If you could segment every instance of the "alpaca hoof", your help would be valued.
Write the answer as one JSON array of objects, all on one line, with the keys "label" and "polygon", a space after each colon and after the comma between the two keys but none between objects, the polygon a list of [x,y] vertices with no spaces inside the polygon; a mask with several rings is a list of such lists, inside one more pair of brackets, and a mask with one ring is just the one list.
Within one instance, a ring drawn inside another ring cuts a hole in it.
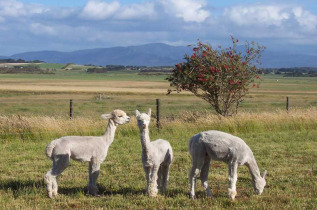
[{"label": "alpaca hoof", "polygon": [[157,197],[157,194],[149,194],[150,199],[151,198],[153,198]]},{"label": "alpaca hoof", "polygon": [[152,198],[157,196],[158,192],[159,191],[149,191],[148,194],[149,197],[153,197]]},{"label": "alpaca hoof", "polygon": [[88,189],[88,193],[93,196],[98,196],[98,188],[94,186],[89,186]]},{"label": "alpaca hoof", "polygon": [[212,194],[207,194],[208,199],[209,198],[212,198],[213,197]]},{"label": "alpaca hoof", "polygon": [[189,192],[188,194],[189,198],[193,200],[197,199],[196,195],[194,195]]},{"label": "alpaca hoof", "polygon": [[52,199],[53,197],[53,196],[51,192],[49,192],[48,195],[48,197]]},{"label": "alpaca hoof", "polygon": [[236,191],[229,188],[228,191],[228,197],[232,199],[233,200],[234,200],[236,195],[237,195],[237,192]]},{"label": "alpaca hoof", "polygon": [[158,193],[157,185],[154,183],[155,184],[150,184],[148,188],[148,196],[151,197],[156,197]]}]

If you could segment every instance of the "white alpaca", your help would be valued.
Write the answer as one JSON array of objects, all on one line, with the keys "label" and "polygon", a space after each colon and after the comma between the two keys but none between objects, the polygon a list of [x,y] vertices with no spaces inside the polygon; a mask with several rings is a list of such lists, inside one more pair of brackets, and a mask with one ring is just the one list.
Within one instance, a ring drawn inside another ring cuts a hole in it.
[{"label": "white alpaca", "polygon": [[192,157],[192,167],[189,175],[190,189],[190,194],[191,198],[195,199],[196,183],[198,174],[200,173],[201,182],[203,187],[206,191],[208,197],[212,196],[208,183],[208,174],[211,160],[215,160],[222,161],[228,164],[229,170],[229,181],[228,196],[234,200],[236,195],[237,169],[239,165],[246,165],[249,169],[252,179],[252,183],[254,190],[257,194],[261,194],[266,184],[265,178],[266,172],[265,170],[262,176],[261,175],[252,151],[246,143],[241,139],[235,136],[219,131],[212,130],[199,133],[195,135],[190,139],[189,146],[189,152]]},{"label": "white alpaca", "polygon": [[146,191],[151,198],[157,196],[158,188],[164,192],[168,191],[167,190],[167,184],[169,173],[169,168],[173,158],[173,153],[172,148],[169,142],[165,140],[160,139],[150,142],[149,131],[149,126],[151,113],[151,109],[149,109],[148,113],[141,113],[136,109],[137,124],[139,128],[140,132],[140,136],[142,148],[142,159],[143,167],[145,172],[147,183]]},{"label": "white alpaca", "polygon": [[46,150],[46,154],[48,158],[52,159],[53,163],[53,167],[45,176],[45,181],[47,185],[48,196],[51,198],[57,195],[58,188],[57,179],[60,174],[65,170],[69,163],[70,158],[78,161],[82,161],[89,162],[89,173],[88,192],[93,195],[97,195],[98,191],[97,184],[96,184],[99,173],[100,165],[106,158],[108,149],[114,139],[115,131],[118,125],[124,124],[129,122],[130,118],[124,111],[120,110],[115,110],[108,114],[104,114],[100,116],[104,119],[109,119],[108,125],[104,135],[99,137],[91,136],[68,136],[59,138],[54,140],[47,145]]}]

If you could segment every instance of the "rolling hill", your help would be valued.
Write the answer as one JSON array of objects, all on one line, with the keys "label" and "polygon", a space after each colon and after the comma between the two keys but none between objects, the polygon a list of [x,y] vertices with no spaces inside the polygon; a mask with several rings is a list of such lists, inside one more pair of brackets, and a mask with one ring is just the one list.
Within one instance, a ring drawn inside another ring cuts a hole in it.
[{"label": "rolling hill", "polygon": [[[50,63],[72,63],[81,64],[106,65],[128,65],[151,66],[170,66],[183,61],[184,55],[187,54],[191,54],[191,48],[183,46],[172,46],[160,43],[156,43],[152,44],[149,44],[137,46],[121,47],[101,48],[81,50],[69,52],[51,51],[46,51],[28,52],[16,54],[6,57],[8,58],[30,60],[41,60]],[[295,54],[286,52],[282,53],[267,50],[263,53],[262,60],[262,67],[269,68],[294,67],[317,67],[317,55],[309,55],[302,53]]]}]

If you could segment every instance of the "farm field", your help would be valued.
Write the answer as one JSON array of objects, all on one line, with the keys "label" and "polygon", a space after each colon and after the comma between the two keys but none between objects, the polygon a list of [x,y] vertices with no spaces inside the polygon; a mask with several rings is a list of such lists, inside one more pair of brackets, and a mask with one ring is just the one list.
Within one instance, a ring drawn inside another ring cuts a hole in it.
[{"label": "farm field", "polygon": [[[210,112],[211,110],[208,104],[187,91],[180,94],[174,93],[170,95],[166,95],[169,85],[164,75],[138,75],[137,71],[110,72],[103,74],[87,74],[83,66],[74,68],[75,70],[63,70],[56,64],[39,64],[51,68],[56,67],[56,74],[0,74],[0,114],[42,115],[55,116],[67,116],[69,108],[69,100],[74,99],[74,114],[77,116],[91,116],[95,117],[99,116],[101,112],[119,107],[127,111],[133,113],[136,107],[140,108],[144,107],[155,106],[155,98],[161,99],[162,109],[162,114],[168,116],[173,115],[178,115],[185,111],[191,111]],[[302,77],[290,78],[274,75],[264,75],[262,78],[261,88],[250,88],[250,92],[241,104],[241,110],[254,112],[267,111],[273,111],[277,109],[285,109],[286,97],[290,97],[290,106],[294,108],[305,108],[317,105],[317,78]]]},{"label": "farm field", "polygon": [[[0,209],[67,209],[72,208],[87,209],[110,208],[132,209],[179,208],[190,209],[211,208],[220,209],[225,208],[240,209],[317,209],[317,78],[287,78],[276,75],[264,75],[261,88],[251,89],[250,93],[241,104],[240,112],[236,116],[229,118],[218,118],[205,102],[189,93],[165,95],[169,84],[164,80],[165,76],[149,76],[139,75],[135,72],[109,72],[105,74],[88,74],[81,70],[60,70],[60,66],[55,65],[57,69],[56,74],[45,75],[7,74],[0,74]],[[212,162],[209,174],[209,181],[213,195],[212,199],[206,197],[199,179],[197,183],[197,200],[188,199],[188,175],[191,163],[187,148],[189,138],[198,132],[213,129],[231,133],[244,139],[253,151],[261,172],[267,169],[267,185],[262,195],[258,196],[254,194],[249,173],[246,167],[239,167],[236,200],[232,201],[227,198],[227,165],[220,162]],[[85,188],[88,182],[88,164],[72,161],[59,180],[59,197],[52,200],[47,198],[43,177],[51,166],[51,161],[47,159],[44,152],[47,144],[53,139],[67,135],[102,135],[108,123],[100,119],[100,114],[109,112],[116,108],[124,110],[133,118],[129,124],[118,127],[114,141],[109,149],[107,158],[101,167],[98,183],[101,197],[86,196]],[[152,200],[145,195],[145,178],[141,160],[141,147],[138,130],[134,116],[135,109],[145,112],[150,107],[152,108],[153,116],[150,129],[151,140],[162,138],[170,141],[174,151],[174,161],[171,167],[167,195],[160,195]],[[155,126],[155,98],[161,99],[162,128],[159,133]],[[69,107],[69,98],[74,100],[74,120],[68,118]],[[286,96],[290,97],[290,112],[286,113],[285,108]]]}]

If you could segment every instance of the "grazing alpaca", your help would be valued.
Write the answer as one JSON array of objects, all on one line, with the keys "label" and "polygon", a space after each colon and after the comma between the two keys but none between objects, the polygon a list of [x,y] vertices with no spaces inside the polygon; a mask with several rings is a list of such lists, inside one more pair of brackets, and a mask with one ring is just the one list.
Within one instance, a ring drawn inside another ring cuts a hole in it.
[{"label": "grazing alpaca", "polygon": [[147,184],[146,191],[150,197],[156,197],[158,190],[158,188],[164,192],[168,191],[167,190],[167,185],[169,170],[170,165],[172,161],[173,155],[172,147],[168,141],[160,139],[150,142],[149,131],[149,126],[151,113],[151,109],[149,109],[148,113],[141,113],[136,109],[137,124],[139,128],[140,132],[140,136],[142,148],[142,160],[143,166],[146,176]]},{"label": "grazing alpaca", "polygon": [[51,198],[57,195],[58,188],[57,179],[60,174],[65,170],[69,163],[70,158],[79,161],[84,161],[89,162],[89,173],[88,192],[92,195],[97,195],[98,189],[96,184],[99,173],[100,165],[106,158],[108,149],[114,139],[115,131],[118,125],[121,125],[129,122],[130,118],[124,111],[120,110],[115,110],[108,114],[104,114],[100,116],[104,119],[109,119],[108,125],[104,135],[99,137],[91,136],[70,136],[62,137],[58,139],[54,140],[47,145],[46,150],[46,154],[48,158],[52,159],[53,163],[53,167],[45,176],[45,181],[47,185],[48,196]]},{"label": "grazing alpaca", "polygon": [[190,195],[193,200],[195,197],[195,192],[197,176],[200,172],[201,182],[203,187],[206,191],[208,197],[212,196],[208,183],[208,173],[211,160],[215,160],[222,161],[228,164],[229,170],[229,181],[228,196],[234,200],[236,195],[237,169],[239,165],[246,165],[249,169],[252,179],[252,183],[254,190],[257,194],[261,194],[266,184],[265,178],[266,170],[262,176],[261,175],[255,159],[251,150],[243,140],[235,136],[219,131],[212,130],[199,133],[195,135],[190,139],[189,146],[189,152],[192,157],[192,167],[189,175],[190,189]]}]

